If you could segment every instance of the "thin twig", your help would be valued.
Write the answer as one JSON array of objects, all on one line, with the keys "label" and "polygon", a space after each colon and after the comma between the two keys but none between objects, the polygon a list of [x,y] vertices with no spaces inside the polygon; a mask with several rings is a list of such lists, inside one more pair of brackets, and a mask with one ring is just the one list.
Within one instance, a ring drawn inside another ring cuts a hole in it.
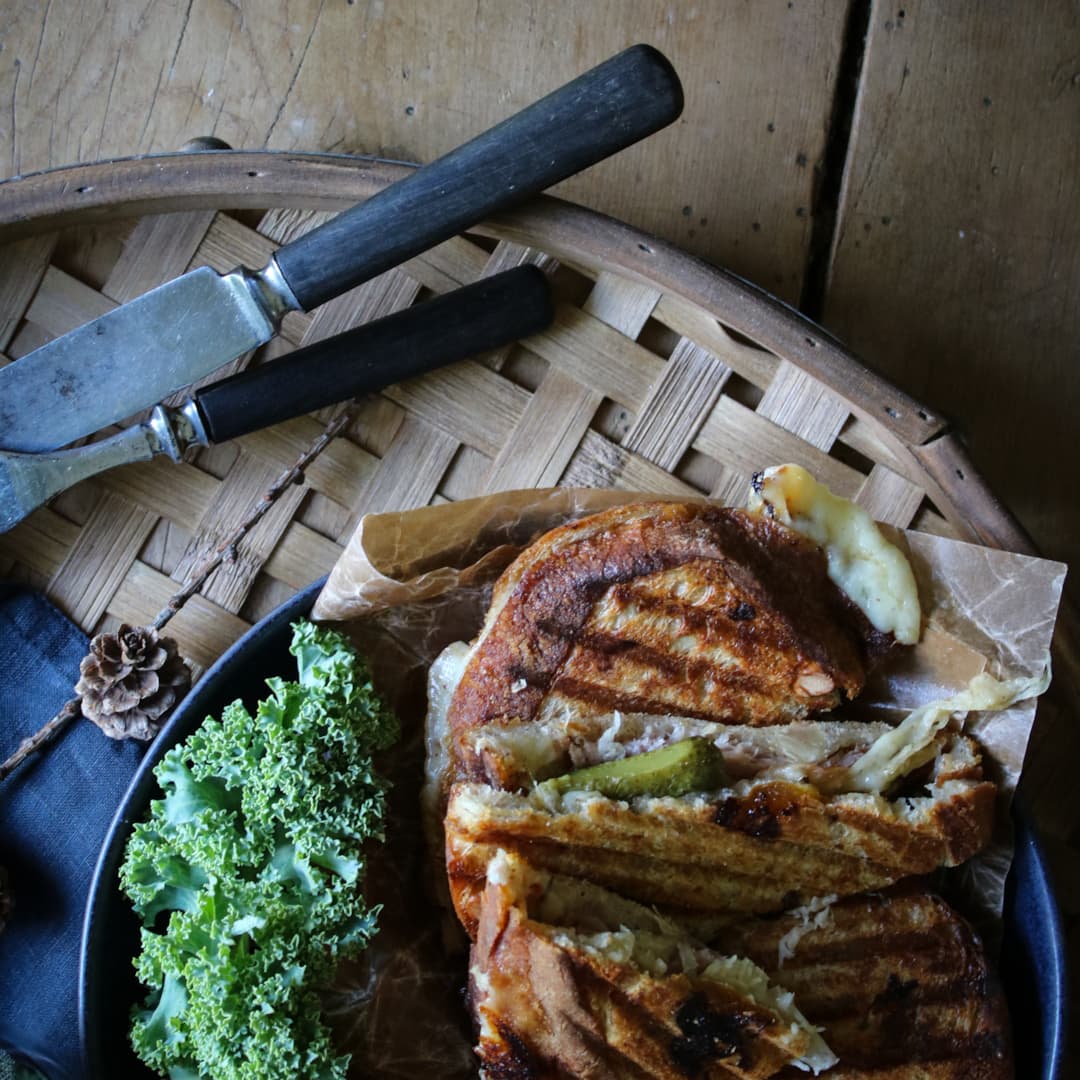
[{"label": "thin twig", "polygon": [[58,736],[72,721],[81,715],[81,702],[79,698],[73,698],[67,702],[56,715],[34,734],[24,739],[14,753],[0,765],[0,780],[1,782],[27,758],[41,749]]},{"label": "thin twig", "polygon": [[[304,483],[306,468],[351,421],[355,412],[355,403],[349,403],[326,427],[301,455],[292,466],[278,477],[235,530],[219,544],[209,559],[196,569],[182,588],[171,596],[165,608],[160,611],[151,625],[159,631],[205,583],[214,570],[225,560],[235,556],[238,544],[256,526],[289,486]],[[17,750],[0,765],[0,783],[27,758],[50,743],[76,718],[82,715],[80,698],[74,698],[65,704],[59,713],[34,734],[23,740]]]},{"label": "thin twig", "polygon": [[355,407],[351,405],[331,421],[327,426],[290,468],[280,475],[254,506],[248,516],[218,546],[208,559],[195,570],[182,588],[170,597],[165,608],[160,611],[151,624],[155,630],[160,630],[205,583],[216,568],[224,561],[235,556],[238,544],[257,524],[289,486],[304,483],[304,471],[334,437],[351,422]]}]

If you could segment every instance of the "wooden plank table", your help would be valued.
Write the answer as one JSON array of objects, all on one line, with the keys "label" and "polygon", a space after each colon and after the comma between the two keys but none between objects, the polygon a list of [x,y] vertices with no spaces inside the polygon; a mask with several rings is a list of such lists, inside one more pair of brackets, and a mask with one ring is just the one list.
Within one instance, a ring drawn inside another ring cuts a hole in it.
[{"label": "wooden plank table", "polygon": [[[651,42],[672,60],[685,84],[687,108],[677,125],[560,186],[557,193],[654,233],[754,281],[824,323],[885,377],[966,431],[975,464],[1048,556],[1074,563],[1080,551],[1080,477],[1068,422],[1080,406],[1079,315],[1072,299],[1080,287],[1080,10],[1066,0],[956,5],[917,0],[665,0],[440,0],[293,0],[283,5],[191,0],[54,0],[46,5],[23,0],[0,11],[0,175],[13,176],[81,161],[174,150],[196,136],[215,135],[236,148],[354,152],[426,162],[634,41]],[[67,268],[96,286],[96,266],[113,264],[92,228],[65,257]],[[1059,860],[1067,916],[1080,914],[1080,884],[1072,855]]]},{"label": "wooden plank table", "polygon": [[560,186],[561,194],[665,237],[801,305],[892,381],[961,425],[983,474],[1049,556],[1073,562],[1080,551],[1080,480],[1066,420],[1080,407],[1075,294],[1080,281],[1080,17],[1066,0],[962,7],[903,0],[760,0],[756,3],[596,0],[587,6],[561,2],[301,0],[286,5],[71,0],[10,7],[0,23],[0,98],[8,103],[0,130],[0,174],[12,175],[108,156],[174,150],[194,136],[214,134],[234,147],[348,151],[426,162],[634,40],[654,43],[672,59],[685,82],[687,106],[678,126]]}]

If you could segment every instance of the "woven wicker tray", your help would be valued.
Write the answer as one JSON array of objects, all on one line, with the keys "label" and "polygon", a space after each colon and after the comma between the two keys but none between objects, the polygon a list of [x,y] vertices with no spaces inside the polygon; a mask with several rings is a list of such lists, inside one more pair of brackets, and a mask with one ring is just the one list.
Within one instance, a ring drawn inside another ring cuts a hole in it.
[{"label": "woven wicker tray", "polygon": [[[533,261],[550,270],[559,301],[556,325],[528,342],[394,387],[361,403],[354,423],[308,468],[306,485],[292,487],[168,626],[187,658],[204,668],[267,611],[330,569],[361,514],[516,488],[568,484],[675,493],[689,491],[742,502],[751,472],[767,464],[795,460],[888,523],[1030,552],[1031,542],[985,484],[943,419],[873,374],[818,328],[756,288],[616,221],[552,198],[540,198],[398,268],[307,315],[289,315],[280,338],[239,363],[254,362],[521,262]],[[158,156],[74,167],[5,182],[0,192],[0,364],[197,264],[261,266],[277,245],[406,174],[409,167],[341,156],[221,151]],[[108,472],[65,493],[0,539],[0,576],[39,586],[88,633],[152,619],[190,574],[324,428],[325,415],[302,418],[201,453],[181,466],[161,459]],[[1074,752],[1073,726],[1041,721],[1034,769],[1053,832],[1068,837],[1079,823],[1061,761]],[[1059,633],[1057,672],[1062,701],[1077,687],[1074,636],[1067,627]]]}]

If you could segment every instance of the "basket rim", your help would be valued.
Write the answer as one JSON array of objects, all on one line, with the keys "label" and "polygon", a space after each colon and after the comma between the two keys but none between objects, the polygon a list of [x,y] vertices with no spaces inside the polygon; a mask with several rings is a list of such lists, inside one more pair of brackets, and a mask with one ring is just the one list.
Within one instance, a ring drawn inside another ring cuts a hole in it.
[{"label": "basket rim", "polygon": [[[980,475],[947,421],[879,376],[826,330],[759,286],[622,221],[556,196],[540,195],[469,230],[541,249],[566,261],[582,263],[627,276],[687,301],[768,351],[798,366],[844,401],[854,415],[872,424],[895,455],[925,480],[926,492],[961,535],[974,541],[1027,554],[1038,554],[1032,539]],[[0,181],[0,244],[77,225],[106,223],[141,215],[196,210],[240,210],[277,208],[343,210],[416,171],[417,165],[370,156],[267,150],[190,150],[73,164]]]}]

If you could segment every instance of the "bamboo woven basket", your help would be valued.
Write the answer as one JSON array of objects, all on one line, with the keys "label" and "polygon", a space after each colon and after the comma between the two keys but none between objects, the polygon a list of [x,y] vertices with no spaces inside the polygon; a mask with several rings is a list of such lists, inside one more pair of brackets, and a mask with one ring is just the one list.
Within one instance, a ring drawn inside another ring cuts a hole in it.
[{"label": "bamboo woven basket", "polygon": [[[537,262],[550,272],[559,302],[555,326],[523,344],[396,386],[360,404],[354,422],[309,467],[305,486],[292,486],[168,626],[185,656],[203,669],[266,612],[331,568],[360,515],[527,486],[592,485],[743,500],[751,473],[766,464],[795,460],[888,523],[1030,553],[1031,542],[984,482],[944,420],[869,371],[824,332],[757,288],[617,221],[546,196],[404,264],[312,313],[287,316],[280,338],[239,363],[255,362],[524,261]],[[277,245],[407,174],[409,166],[342,156],[216,150],[81,165],[0,184],[0,364],[196,265],[260,267]],[[206,556],[324,428],[326,414],[299,419],[203,452],[181,466],[162,460],[111,471],[64,494],[0,538],[0,577],[37,585],[87,633],[151,620]],[[1065,842],[1080,836],[1080,818],[1070,794],[1078,741],[1053,705],[1041,714],[1027,772],[1041,825]],[[1076,700],[1075,637],[1066,618],[1057,634],[1057,700]],[[1071,852],[1061,872],[1076,874]]]}]

